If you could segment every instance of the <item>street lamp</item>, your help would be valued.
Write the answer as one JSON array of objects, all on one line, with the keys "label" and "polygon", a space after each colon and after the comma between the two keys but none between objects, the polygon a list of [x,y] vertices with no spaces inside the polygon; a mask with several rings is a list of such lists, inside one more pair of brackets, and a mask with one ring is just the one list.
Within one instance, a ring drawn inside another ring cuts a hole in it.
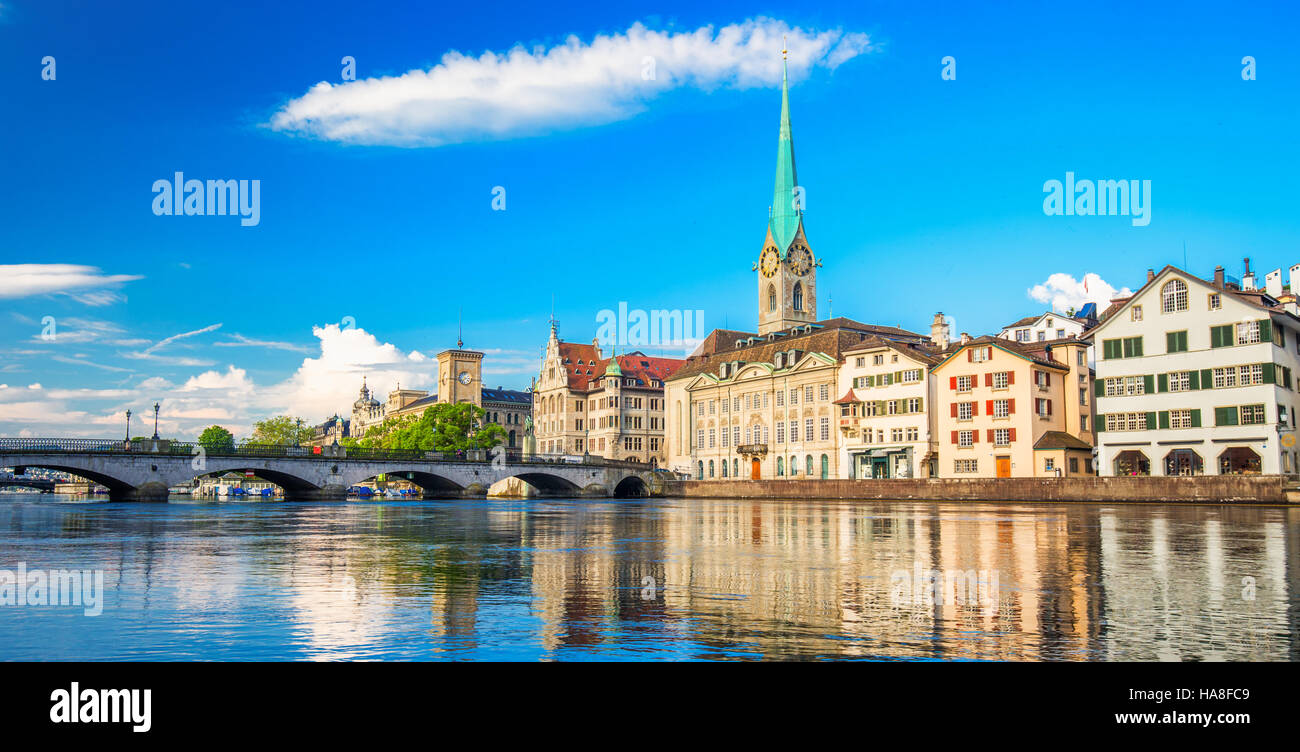
[{"label": "street lamp", "polygon": [[126,434],[125,439],[129,444],[130,438],[130,419],[132,414],[131,410],[128,409],[125,414],[126,416]]},{"label": "street lamp", "polygon": [[155,430],[152,439],[155,441],[159,440],[158,425],[158,417],[160,406],[156,401],[153,407],[155,416]]}]

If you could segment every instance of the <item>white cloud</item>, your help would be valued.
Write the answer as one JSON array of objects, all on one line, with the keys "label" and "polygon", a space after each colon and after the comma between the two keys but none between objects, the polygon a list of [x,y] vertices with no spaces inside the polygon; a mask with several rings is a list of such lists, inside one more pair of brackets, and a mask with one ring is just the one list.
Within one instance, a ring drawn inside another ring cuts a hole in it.
[{"label": "white cloud", "polygon": [[274,130],[337,142],[407,146],[436,146],[467,141],[502,139],[624,120],[643,110],[649,100],[668,90],[685,86],[702,88],[772,86],[780,81],[782,37],[787,34],[791,77],[801,77],[816,65],[831,69],[871,49],[868,35],[837,30],[806,30],[771,19],[757,18],[715,29],[711,25],[687,32],[653,31],[638,23],[621,34],[599,35],[587,43],[574,36],[551,48],[517,46],[505,53],[486,51],[474,58],[452,50],[429,70],[415,69],[401,75],[336,83],[320,82],[276,112],[268,124]]},{"label": "white cloud", "polygon": [[[105,275],[98,267],[66,264],[18,264],[14,265],[0,265],[0,299],[19,298],[52,293],[65,293],[84,296],[88,294],[74,292],[98,288],[110,287],[144,278],[137,275]],[[107,300],[91,296],[81,302]],[[93,305],[103,305],[107,302],[90,302]]]},{"label": "white cloud", "polygon": [[253,339],[237,333],[231,335],[232,341],[212,343],[218,347],[258,347],[306,353],[311,351],[307,346],[286,342],[259,340]]},{"label": "white cloud", "polygon": [[1098,315],[1105,310],[1113,298],[1132,295],[1132,291],[1126,287],[1120,290],[1106,282],[1098,275],[1092,272],[1084,274],[1082,280],[1077,280],[1071,275],[1064,273],[1055,273],[1050,275],[1045,282],[1031,287],[1027,292],[1030,298],[1041,303],[1049,303],[1054,311],[1063,313],[1070,309],[1077,311],[1088,302],[1097,303]]}]

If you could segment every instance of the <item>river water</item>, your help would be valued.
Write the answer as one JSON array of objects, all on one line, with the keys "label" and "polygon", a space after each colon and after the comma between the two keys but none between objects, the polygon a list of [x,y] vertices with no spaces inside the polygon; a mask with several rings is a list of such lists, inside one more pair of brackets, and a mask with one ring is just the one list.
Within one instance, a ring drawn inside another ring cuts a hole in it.
[{"label": "river water", "polygon": [[167,504],[113,504],[48,495],[0,494],[0,570],[103,570],[102,614],[74,605],[0,605],[0,660],[644,660],[863,659],[872,660],[1298,660],[1300,509],[1239,506],[686,500],[487,500],[404,502],[219,502],[175,498]]}]

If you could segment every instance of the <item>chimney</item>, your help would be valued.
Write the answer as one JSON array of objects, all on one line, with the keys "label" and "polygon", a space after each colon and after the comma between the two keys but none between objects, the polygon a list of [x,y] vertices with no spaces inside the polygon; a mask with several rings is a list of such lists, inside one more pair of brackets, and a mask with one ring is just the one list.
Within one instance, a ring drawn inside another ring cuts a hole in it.
[{"label": "chimney", "polygon": [[931,343],[935,348],[940,349],[946,347],[949,343],[949,327],[944,318],[942,312],[937,312],[934,317],[931,328]]},{"label": "chimney", "polygon": [[1242,290],[1256,290],[1255,278],[1250,269],[1250,260],[1247,256],[1244,260],[1244,273],[1242,279]]},{"label": "chimney", "polygon": [[1147,282],[1150,283],[1155,279],[1155,275],[1153,269],[1149,268],[1147,272]]},{"label": "chimney", "polygon": [[1213,280],[1213,284],[1215,288],[1223,289],[1225,284],[1224,277],[1224,273],[1225,271],[1223,266],[1220,265],[1215,267]]},{"label": "chimney", "polygon": [[962,332],[960,336],[960,344],[964,346],[970,343],[971,339],[970,335],[966,332]]}]

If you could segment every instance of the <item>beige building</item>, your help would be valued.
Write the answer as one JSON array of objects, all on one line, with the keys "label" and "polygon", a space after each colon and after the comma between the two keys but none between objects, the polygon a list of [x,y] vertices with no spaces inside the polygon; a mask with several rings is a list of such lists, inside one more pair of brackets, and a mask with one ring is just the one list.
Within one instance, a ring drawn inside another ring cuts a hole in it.
[{"label": "beige building", "polygon": [[1094,474],[1092,450],[1094,446],[1092,380],[1087,358],[1088,342],[1071,338],[1033,343],[1033,348],[996,337],[972,338],[963,335],[962,341],[950,347],[931,371],[936,390],[932,405],[933,426],[938,447],[938,477],[1050,477]]},{"label": "beige building", "polygon": [[605,358],[598,342],[583,344],[561,341],[553,324],[541,366],[533,387],[533,416],[537,452],[542,454],[573,455],[589,454],[606,458],[642,462],[655,467],[663,466],[666,456],[664,444],[665,427],[664,382],[683,362],[679,359],[652,357],[637,351]]},{"label": "beige building", "polygon": [[[839,407],[838,430],[841,436],[840,457],[840,478],[908,478],[931,477],[936,469],[937,443],[932,435],[930,411],[935,395],[934,380],[930,378],[930,368],[941,360],[938,351],[927,345],[920,345],[873,337],[862,344],[846,350],[838,378]],[[946,343],[946,330],[940,313],[936,318],[941,343]]]}]

